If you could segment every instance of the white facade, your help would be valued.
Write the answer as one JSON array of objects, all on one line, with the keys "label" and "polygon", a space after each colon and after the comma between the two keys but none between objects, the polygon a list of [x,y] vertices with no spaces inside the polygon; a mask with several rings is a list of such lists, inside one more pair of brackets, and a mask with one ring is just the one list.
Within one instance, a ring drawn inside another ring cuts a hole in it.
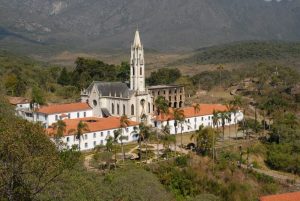
[{"label": "white facade", "polygon": [[[212,114],[210,115],[199,116],[193,117],[189,117],[185,118],[185,122],[182,125],[180,124],[177,125],[177,134],[182,133],[180,132],[185,133],[192,132],[198,130],[201,125],[205,127],[214,127],[213,122],[213,116]],[[176,134],[176,129],[174,125],[175,121],[176,120],[162,121],[156,121],[156,124],[153,119],[152,124],[154,125],[152,126],[162,129],[162,127],[167,125],[168,123],[170,130],[170,134]],[[243,120],[244,116],[242,112],[238,111],[235,117],[234,113],[230,113],[231,117],[231,121],[226,120],[225,123],[226,126],[233,125]],[[220,119],[218,122],[219,129],[222,125],[222,121]]]},{"label": "white facade", "polygon": [[[115,128],[115,129],[96,131],[83,134],[82,138],[81,139],[80,149],[81,151],[85,151],[93,149],[97,146],[102,145],[106,145],[107,140],[109,137],[114,135],[114,131],[118,129],[119,128]],[[134,130],[134,126],[129,126],[131,127],[124,128],[123,131],[123,135],[124,137],[128,137],[128,140],[123,140],[123,143],[134,142],[132,141],[137,141],[138,137],[132,134]],[[67,148],[71,148],[73,145],[77,146],[79,145],[79,141],[75,136],[71,135],[70,136],[66,136],[62,138],[62,142],[66,145]]]},{"label": "white facade", "polygon": [[33,121],[35,122],[39,122],[46,127],[47,127],[55,123],[59,120],[70,119],[74,119],[88,117],[93,117],[93,110],[91,109],[89,110],[77,111],[58,113],[51,114],[47,114],[36,112],[33,113]]}]

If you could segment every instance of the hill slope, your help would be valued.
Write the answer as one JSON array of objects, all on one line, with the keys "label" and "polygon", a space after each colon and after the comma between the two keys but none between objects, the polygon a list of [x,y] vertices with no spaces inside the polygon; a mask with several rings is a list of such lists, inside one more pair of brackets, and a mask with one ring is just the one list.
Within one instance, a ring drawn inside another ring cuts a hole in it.
[{"label": "hill slope", "polygon": [[[145,1],[135,0],[47,0],[2,0],[0,8],[0,44],[5,47],[30,51],[45,49],[53,46],[59,50],[101,51],[107,49],[121,49],[128,48],[132,39],[134,30],[139,26],[146,47],[161,50],[189,50],[197,48],[235,41],[248,40],[300,40],[300,2],[295,0],[270,1],[262,0],[231,0],[229,4],[228,0],[159,0],[149,0]],[[34,47],[34,49],[28,48],[28,46]]]}]

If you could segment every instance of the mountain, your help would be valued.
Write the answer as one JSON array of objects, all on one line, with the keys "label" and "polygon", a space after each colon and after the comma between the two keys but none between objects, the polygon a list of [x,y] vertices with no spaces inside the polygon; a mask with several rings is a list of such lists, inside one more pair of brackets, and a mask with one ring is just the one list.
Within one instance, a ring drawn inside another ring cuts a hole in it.
[{"label": "mountain", "polygon": [[197,49],[196,48],[244,40],[273,40],[300,41],[300,1],[294,0],[183,0],[84,0],[0,0],[0,44],[3,48],[27,51],[41,51],[45,49],[58,50],[87,51],[118,50],[128,49],[133,39],[133,33],[138,25],[145,48],[165,51],[176,50],[176,51]]}]

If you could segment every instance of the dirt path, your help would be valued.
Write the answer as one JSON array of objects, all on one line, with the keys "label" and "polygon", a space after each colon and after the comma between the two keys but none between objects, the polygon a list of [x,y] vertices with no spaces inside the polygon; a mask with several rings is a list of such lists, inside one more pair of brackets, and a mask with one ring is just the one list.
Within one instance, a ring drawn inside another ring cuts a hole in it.
[{"label": "dirt path", "polygon": [[84,167],[85,167],[87,171],[96,172],[98,173],[103,172],[98,169],[93,167],[92,167],[90,163],[91,163],[92,157],[93,159],[94,154],[90,154],[90,155],[85,156],[84,163]]},{"label": "dirt path", "polygon": [[[252,170],[258,173],[266,175],[271,177],[279,182],[283,184],[288,184],[294,187],[295,189],[296,190],[300,190],[300,178],[297,176],[292,174],[276,171],[268,169],[269,170],[265,170],[254,168],[252,168]],[[247,167],[246,165],[242,165],[242,168],[247,169]]]}]

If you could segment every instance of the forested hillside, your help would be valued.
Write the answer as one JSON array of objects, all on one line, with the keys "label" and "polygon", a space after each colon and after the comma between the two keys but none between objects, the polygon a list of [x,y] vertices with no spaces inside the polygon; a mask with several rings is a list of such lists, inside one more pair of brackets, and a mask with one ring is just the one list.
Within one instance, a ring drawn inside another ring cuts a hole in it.
[{"label": "forested hillside", "polygon": [[270,42],[248,41],[250,42],[240,42],[232,43],[204,48],[199,49],[195,51],[194,55],[188,58],[178,61],[178,63],[183,65],[188,64],[214,64],[235,63],[251,61],[270,61],[277,62],[275,61],[295,60],[299,60],[300,56],[300,43],[284,42],[268,41]]}]

